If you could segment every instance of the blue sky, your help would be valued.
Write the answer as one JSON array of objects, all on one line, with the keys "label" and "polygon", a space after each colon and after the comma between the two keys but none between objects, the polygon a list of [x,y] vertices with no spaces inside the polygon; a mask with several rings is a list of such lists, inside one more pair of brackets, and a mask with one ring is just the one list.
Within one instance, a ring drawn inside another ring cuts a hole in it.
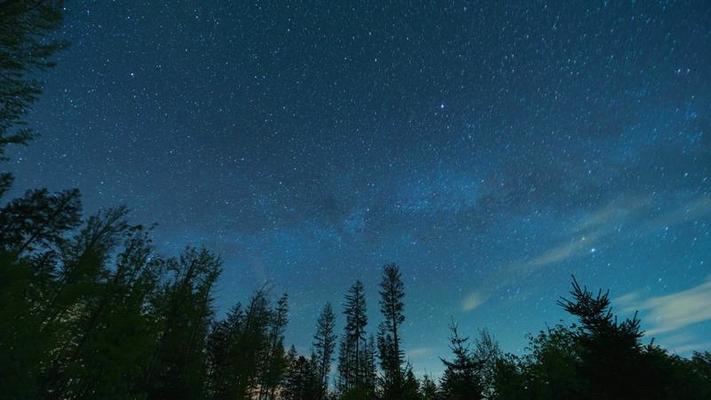
[{"label": "blue sky", "polygon": [[346,289],[358,278],[366,284],[373,333],[377,324],[377,287],[381,266],[392,261],[401,265],[407,291],[404,339],[410,360],[418,373],[441,371],[439,357],[447,354],[447,325],[454,319],[468,335],[487,327],[507,351],[522,352],[526,334],[567,319],[555,302],[568,291],[571,273],[592,288],[609,288],[617,311],[628,316],[638,309],[645,329],[662,344],[685,355],[692,349],[710,349],[711,159],[711,7],[705,2],[568,2],[489,4],[456,1],[441,5],[413,5],[406,2],[304,5],[297,2],[149,2],[128,6],[118,2],[80,1],[67,3],[67,17],[60,34],[73,45],[58,57],[58,67],[46,75],[46,92],[31,114],[31,125],[42,135],[30,145],[12,153],[16,195],[31,187],[80,188],[88,211],[126,203],[137,222],[156,223],[156,244],[170,255],[189,244],[206,246],[221,254],[226,265],[214,296],[220,313],[268,281],[276,294],[288,290],[292,302],[287,341],[307,351],[319,308],[328,300],[339,310]]}]

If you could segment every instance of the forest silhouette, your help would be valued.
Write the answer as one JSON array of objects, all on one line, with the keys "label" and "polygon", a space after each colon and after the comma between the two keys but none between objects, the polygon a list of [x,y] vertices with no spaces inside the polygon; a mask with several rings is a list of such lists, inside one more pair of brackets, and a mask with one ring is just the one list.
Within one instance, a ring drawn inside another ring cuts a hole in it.
[{"label": "forest silhouette", "polygon": [[[531,336],[524,355],[505,353],[485,329],[470,338],[453,323],[450,327],[450,354],[443,355],[443,376],[415,376],[402,344],[406,315],[405,288],[398,265],[384,265],[379,289],[381,318],[374,325],[368,318],[364,284],[357,280],[345,294],[341,311],[326,303],[316,321],[310,354],[301,354],[283,343],[289,305],[287,293],[274,298],[268,289],[257,290],[247,301],[234,305],[224,318],[216,319],[212,293],[223,266],[219,256],[204,248],[186,248],[179,256],[167,257],[156,252],[149,228],[129,222],[126,207],[110,208],[85,218],[78,189],[52,193],[45,189],[31,190],[15,200],[5,198],[13,181],[11,173],[0,174],[0,385],[1,399],[382,399],[387,400],[576,399],[711,399],[711,352],[696,352],[689,358],[678,356],[646,339],[637,317],[620,319],[613,314],[608,293],[591,291],[573,278],[571,291],[558,304],[576,319],[576,324],[551,326]],[[25,144],[34,136],[23,117],[42,93],[37,74],[52,67],[52,55],[67,45],[52,38],[63,17],[56,1],[0,1],[0,155],[5,161],[7,146]],[[339,311],[345,316],[345,328],[338,333],[334,322]]]}]

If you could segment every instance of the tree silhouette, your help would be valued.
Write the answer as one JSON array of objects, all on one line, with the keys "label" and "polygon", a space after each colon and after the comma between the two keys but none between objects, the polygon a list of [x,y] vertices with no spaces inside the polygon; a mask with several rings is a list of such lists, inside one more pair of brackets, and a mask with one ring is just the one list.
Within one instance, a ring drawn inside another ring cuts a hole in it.
[{"label": "tree silhouette", "polygon": [[441,359],[445,366],[445,370],[442,378],[441,387],[442,398],[446,400],[474,400],[482,398],[482,388],[479,376],[479,370],[480,366],[473,358],[467,345],[468,338],[460,336],[456,324],[450,324],[450,348],[454,356],[452,361]]},{"label": "tree silhouette", "polygon": [[403,309],[404,287],[398,265],[390,264],[384,267],[380,289],[381,300],[380,305],[383,320],[380,324],[378,332],[378,345],[383,377],[382,381],[383,399],[402,399],[404,395],[403,381],[404,377],[402,367],[404,354],[401,348],[400,326],[405,320]]},{"label": "tree silhouette", "polygon": [[297,355],[293,347],[290,352],[288,372],[285,379],[283,393],[281,398],[285,400],[312,400],[317,398],[320,394],[320,384],[316,365],[313,361],[301,356]]},{"label": "tree silhouette", "polygon": [[330,303],[326,303],[323,308],[318,318],[316,332],[313,339],[314,356],[313,359],[316,364],[316,369],[320,386],[319,394],[316,399],[321,400],[325,398],[328,388],[328,380],[337,337],[334,331],[335,327],[335,315]]},{"label": "tree silhouette", "polygon": [[424,375],[421,381],[419,389],[419,395],[422,400],[435,400],[439,398],[438,388],[436,382],[428,375]]},{"label": "tree silhouette", "polygon": [[366,334],[365,330],[368,321],[366,313],[365,293],[363,285],[361,281],[356,281],[348,290],[344,307],[344,314],[346,317],[346,322],[345,329],[340,348],[339,361],[339,390],[344,393],[354,390],[362,392],[363,387],[367,372],[364,363],[366,359],[365,351],[366,345]]},{"label": "tree silhouette", "polygon": [[159,322],[160,332],[156,350],[144,376],[144,385],[149,399],[160,399],[186,397],[197,398],[202,396],[205,372],[204,343],[212,317],[211,299],[210,295],[213,285],[221,270],[221,263],[219,259],[204,249],[187,248],[178,259],[168,259],[166,266],[172,280],[164,286],[156,305],[161,317]]},{"label": "tree silhouette", "polygon": [[486,399],[492,398],[495,392],[495,387],[496,363],[502,356],[502,352],[498,344],[487,329],[483,329],[479,331],[478,335],[475,339],[472,351],[473,359],[480,365],[479,372],[479,376],[483,391],[483,397]]},{"label": "tree silhouette", "polygon": [[[46,70],[54,66],[52,56],[59,50],[66,46],[66,43],[55,40],[47,40],[48,36],[61,25],[62,9],[51,1],[29,1],[8,0],[0,2],[0,160],[4,160],[7,144],[25,144],[33,135],[23,118],[34,102],[38,99],[42,92],[41,84],[37,79],[36,73]],[[0,177],[0,196],[5,193],[12,181],[11,174],[3,173]]]},{"label": "tree silhouette", "polygon": [[288,321],[288,298],[287,294],[283,294],[278,301],[276,307],[271,314],[269,321],[269,337],[268,346],[264,355],[264,360],[263,369],[259,386],[260,392],[259,398],[265,400],[274,398],[275,392],[281,381],[287,367],[284,355],[284,330]]}]

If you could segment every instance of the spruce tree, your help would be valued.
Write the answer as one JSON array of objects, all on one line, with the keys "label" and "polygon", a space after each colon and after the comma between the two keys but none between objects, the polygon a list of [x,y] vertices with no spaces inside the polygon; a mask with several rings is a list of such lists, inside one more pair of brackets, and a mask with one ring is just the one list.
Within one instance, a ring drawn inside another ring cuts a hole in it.
[{"label": "spruce tree", "polygon": [[[54,1],[31,1],[7,0],[0,2],[0,160],[5,160],[6,147],[10,144],[25,144],[33,135],[24,118],[31,105],[36,102],[42,92],[41,84],[36,74],[54,66],[52,57],[57,51],[66,46],[66,43],[55,40],[48,40],[49,35],[59,27],[62,19],[62,8]],[[0,176],[0,197],[4,194],[12,182],[12,175],[3,172]]]},{"label": "spruce tree", "polygon": [[320,386],[318,379],[317,365],[313,361],[301,356],[296,355],[295,350],[290,351],[290,360],[284,384],[282,398],[285,400],[314,400],[319,396]]},{"label": "spruce tree", "polygon": [[482,328],[479,333],[474,342],[473,351],[473,358],[480,366],[480,379],[483,389],[483,396],[487,399],[493,398],[495,391],[495,371],[497,362],[503,355],[501,350],[498,344],[488,330]]},{"label": "spruce tree", "polygon": [[118,208],[93,216],[75,238],[66,242],[62,256],[61,281],[51,300],[47,323],[62,325],[65,334],[72,339],[61,344],[61,350],[56,350],[43,375],[43,390],[57,396],[80,398],[102,397],[109,393],[130,397],[135,390],[131,383],[139,379],[143,368],[148,365],[151,350],[157,337],[157,331],[153,316],[144,311],[158,287],[157,261],[151,260],[152,249],[143,227],[129,225],[125,218],[126,209]]},{"label": "spruce tree", "polygon": [[419,389],[419,397],[423,400],[438,400],[438,389],[436,384],[434,380],[428,375],[424,375],[421,382]]},{"label": "spruce tree", "polygon": [[401,399],[406,400],[420,400],[419,389],[419,383],[413,371],[411,366],[408,364],[405,369],[402,387],[402,395]]},{"label": "spruce tree", "polygon": [[376,398],[376,394],[378,387],[378,378],[376,362],[376,342],[374,337],[371,334],[366,341],[362,353],[361,370],[360,383],[361,393],[365,393],[366,399],[372,399]]},{"label": "spruce tree", "polygon": [[451,335],[450,340],[450,348],[455,358],[451,361],[441,359],[445,366],[445,370],[442,379],[441,387],[442,397],[445,400],[477,400],[482,398],[482,389],[479,374],[479,366],[473,358],[467,345],[468,337],[460,337],[456,324],[450,326]]},{"label": "spruce tree", "polygon": [[242,329],[245,317],[240,302],[229,311],[224,319],[214,322],[207,338],[206,352],[207,372],[206,398],[213,400],[224,400],[238,398],[240,394],[237,389],[237,370],[235,364],[236,341]]},{"label": "spruce tree", "polygon": [[273,399],[277,388],[281,381],[287,366],[284,357],[284,330],[288,321],[288,296],[285,292],[277,302],[276,308],[271,313],[271,317],[269,320],[269,341],[264,358],[260,382],[259,386],[260,390],[259,398],[263,400]]},{"label": "spruce tree", "polygon": [[609,291],[598,291],[596,295],[581,285],[572,277],[571,299],[561,298],[558,304],[571,314],[578,318],[581,325],[579,329],[573,330],[574,338],[580,347],[580,371],[589,383],[588,393],[594,398],[644,398],[648,399],[659,398],[661,390],[653,386],[659,381],[650,382],[649,377],[654,376],[653,365],[644,362],[644,350],[640,340],[644,334],[640,328],[640,321],[635,314],[631,319],[625,319],[620,322],[612,312]]},{"label": "spruce tree", "polygon": [[365,335],[365,330],[367,323],[366,307],[364,286],[361,281],[356,281],[347,292],[344,313],[346,317],[346,321],[345,330],[340,349],[339,362],[339,388],[343,393],[354,389],[362,389],[365,368],[363,364],[364,360],[364,352],[366,344]]},{"label": "spruce tree", "polygon": [[335,315],[330,303],[326,303],[323,308],[318,318],[316,330],[313,340],[314,355],[313,359],[316,364],[318,377],[320,388],[318,399],[320,400],[324,398],[328,390],[328,380],[334,351],[336,342],[336,334],[334,333],[335,325]]},{"label": "spruce tree", "polygon": [[380,284],[380,308],[383,318],[378,331],[378,345],[383,376],[383,398],[386,400],[403,399],[403,380],[404,376],[402,368],[404,356],[401,346],[400,327],[405,319],[403,311],[404,287],[398,265],[390,264],[384,267],[382,280]]},{"label": "spruce tree", "polygon": [[242,328],[237,334],[234,345],[233,361],[236,371],[235,382],[235,391],[237,399],[248,399],[259,387],[259,383],[263,380],[262,375],[264,371],[265,360],[264,356],[268,353],[270,346],[270,326],[273,316],[266,294],[264,290],[258,290],[252,297],[246,309]]},{"label": "spruce tree", "polygon": [[202,396],[205,372],[205,340],[212,317],[212,288],[221,270],[221,263],[220,259],[204,249],[187,248],[178,259],[169,259],[165,266],[173,278],[166,285],[156,307],[160,309],[161,321],[161,333],[153,359],[146,371],[143,382],[149,399],[182,398],[196,398]]},{"label": "spruce tree", "polygon": [[343,394],[349,391],[353,386],[353,369],[354,369],[352,360],[353,352],[351,348],[351,344],[347,339],[345,335],[343,335],[339,343],[339,348],[337,368],[338,374],[336,384],[337,389],[340,394]]}]

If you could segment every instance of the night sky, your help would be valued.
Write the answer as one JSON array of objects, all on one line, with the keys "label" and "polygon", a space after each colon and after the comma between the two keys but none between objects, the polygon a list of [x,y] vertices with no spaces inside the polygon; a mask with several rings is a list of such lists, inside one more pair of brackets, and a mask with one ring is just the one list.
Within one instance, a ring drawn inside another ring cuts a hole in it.
[{"label": "night sky", "polygon": [[382,264],[396,262],[401,266],[407,289],[404,338],[409,358],[418,373],[442,371],[439,356],[447,356],[447,325],[453,318],[467,335],[487,326],[507,351],[522,352],[527,334],[568,319],[554,301],[568,290],[571,273],[591,287],[611,288],[617,311],[627,316],[640,309],[644,329],[662,345],[688,356],[690,349],[711,350],[711,6],[709,2],[642,1],[460,2],[247,2],[205,1],[69,1],[61,36],[73,44],[58,57],[58,68],[43,76],[47,89],[28,119],[41,136],[29,146],[10,153],[16,175],[15,196],[31,187],[81,188],[87,212],[126,203],[134,222],[158,224],[154,236],[160,251],[171,256],[188,244],[207,246],[223,256],[225,267],[214,296],[219,315],[268,280],[275,294],[288,290],[292,307],[286,341],[307,352],[319,308],[329,300],[340,310],[346,288],[357,278],[365,282],[373,334],[378,322],[377,289]]}]

